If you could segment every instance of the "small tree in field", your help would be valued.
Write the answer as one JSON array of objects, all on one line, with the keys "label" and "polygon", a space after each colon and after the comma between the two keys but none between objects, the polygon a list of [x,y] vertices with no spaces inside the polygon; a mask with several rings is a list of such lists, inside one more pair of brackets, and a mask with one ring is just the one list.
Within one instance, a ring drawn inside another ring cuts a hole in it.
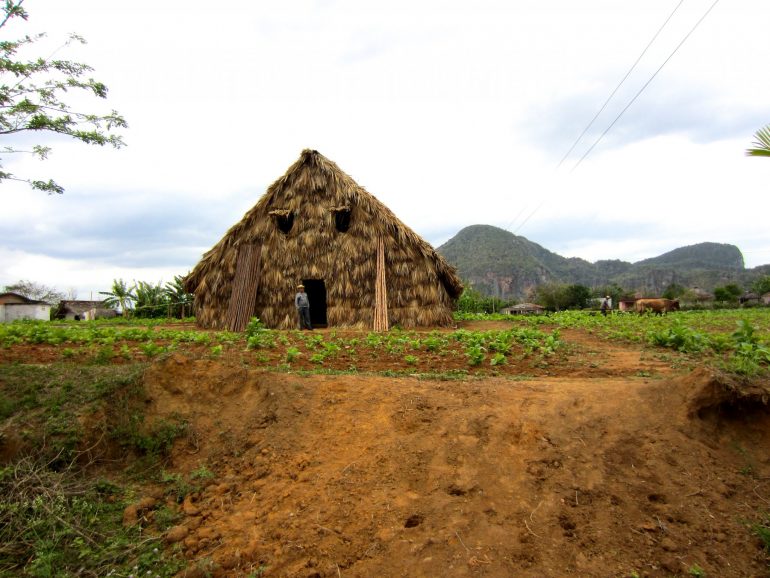
[{"label": "small tree in field", "polygon": [[714,297],[716,301],[731,303],[737,302],[739,297],[742,293],[742,289],[735,284],[729,284],[722,287],[718,287],[714,289]]},{"label": "small tree in field", "polygon": [[[24,133],[55,133],[65,135],[85,143],[119,148],[125,144],[119,135],[110,134],[113,129],[128,127],[124,118],[115,111],[101,115],[73,109],[66,99],[73,93],[81,91],[103,99],[107,96],[107,86],[87,76],[93,70],[86,64],[71,61],[40,57],[25,60],[18,54],[29,51],[44,35],[39,34],[14,40],[0,40],[0,138],[6,143],[2,150],[4,154],[30,153],[44,160],[51,151],[50,147],[37,144],[20,149],[13,140]],[[5,27],[16,18],[27,20],[28,15],[22,6],[24,0],[5,0],[0,9],[0,33],[7,38]],[[2,169],[2,159],[0,156],[0,184],[4,180],[27,182],[34,189],[54,193],[62,193],[65,189],[51,179],[43,180],[19,177]],[[73,42],[85,43],[84,39],[72,34],[65,46]]]},{"label": "small tree in field", "polygon": [[567,285],[553,283],[549,283],[538,286],[536,290],[536,302],[547,309],[556,311],[568,309],[581,309],[586,307],[591,296],[591,292],[589,288],[579,284]]},{"label": "small tree in field", "polygon": [[765,275],[755,281],[752,285],[752,290],[760,295],[770,292],[770,275]]},{"label": "small tree in field", "polygon": [[4,287],[3,292],[12,292],[32,300],[43,301],[50,304],[55,305],[65,298],[65,294],[52,287],[26,280],[22,280],[15,283]]}]

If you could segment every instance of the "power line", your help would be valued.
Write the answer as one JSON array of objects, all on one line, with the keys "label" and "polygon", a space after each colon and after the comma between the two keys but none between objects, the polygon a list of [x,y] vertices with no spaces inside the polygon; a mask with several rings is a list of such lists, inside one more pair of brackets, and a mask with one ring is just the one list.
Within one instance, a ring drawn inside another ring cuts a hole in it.
[{"label": "power line", "polygon": [[524,204],[519,211],[512,221],[509,222],[503,227],[505,230],[509,230],[519,218],[523,213],[527,207],[527,206],[528,205]]},{"label": "power line", "polygon": [[543,199],[540,203],[524,220],[517,228],[514,232],[515,235],[529,220],[543,205],[544,204],[546,199]]},{"label": "power line", "polygon": [[715,0],[709,8],[671,53],[645,84],[641,88],[626,106],[584,154],[573,167],[570,172],[574,171],[591,152],[595,147],[630,107],[652,81],[663,68],[676,53],[686,41],[713,9],[720,0]]},{"label": "power line", "polygon": [[[713,3],[645,84],[641,88],[627,105],[584,154],[573,167],[570,172],[574,171],[590,153],[641,94],[668,62],[676,53],[713,9],[720,0],[715,0]],[[681,0],[651,40],[610,96],[581,134],[556,168],[558,169],[599,115],[644,55],[654,41],[682,4],[684,0]],[[547,199],[543,199],[540,203],[514,231],[515,235],[545,203]],[[519,218],[520,213],[513,222]]]},{"label": "power line", "polygon": [[633,64],[612,92],[598,111],[580,134],[567,152],[557,165],[556,169],[559,168],[572,152],[579,142],[606,107],[610,101],[631,74],[650,47],[677,11],[685,0],[680,1],[649,42]]}]

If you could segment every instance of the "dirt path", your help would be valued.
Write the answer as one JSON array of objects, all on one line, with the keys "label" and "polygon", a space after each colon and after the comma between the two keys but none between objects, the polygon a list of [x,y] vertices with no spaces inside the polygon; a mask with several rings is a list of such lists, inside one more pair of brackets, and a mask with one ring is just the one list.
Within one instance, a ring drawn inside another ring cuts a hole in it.
[{"label": "dirt path", "polygon": [[184,517],[172,535],[191,562],[189,576],[206,560],[213,560],[220,576],[295,576],[299,577],[442,576],[548,577],[569,576],[688,576],[699,567],[709,576],[768,576],[765,556],[746,526],[770,505],[770,411],[759,405],[736,408],[721,402],[724,389],[703,370],[677,372],[644,349],[611,344],[576,331],[564,334],[581,360],[553,375],[520,380],[512,376],[461,381],[435,381],[350,375],[328,376],[267,373],[237,364],[176,354],[148,370],[149,414],[158,417],[176,412],[191,420],[196,441],[177,447],[171,468],[189,473],[204,465],[218,477],[201,492],[188,496],[183,505]]}]

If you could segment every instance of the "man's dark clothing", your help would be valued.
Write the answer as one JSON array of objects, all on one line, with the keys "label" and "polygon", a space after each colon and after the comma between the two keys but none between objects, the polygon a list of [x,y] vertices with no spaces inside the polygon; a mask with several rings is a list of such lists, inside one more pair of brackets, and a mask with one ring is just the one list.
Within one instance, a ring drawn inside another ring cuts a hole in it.
[{"label": "man's dark clothing", "polygon": [[300,330],[305,329],[311,330],[312,328],[310,320],[309,305],[309,300],[306,293],[303,291],[297,293],[295,297],[295,306],[297,310],[299,319],[299,326]]}]

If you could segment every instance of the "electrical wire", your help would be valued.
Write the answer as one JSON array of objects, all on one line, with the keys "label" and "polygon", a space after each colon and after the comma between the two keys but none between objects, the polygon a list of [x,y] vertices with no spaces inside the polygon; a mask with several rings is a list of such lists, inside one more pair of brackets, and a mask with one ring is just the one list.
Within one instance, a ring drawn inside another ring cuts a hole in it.
[{"label": "electrical wire", "polygon": [[618,115],[577,162],[569,172],[573,172],[592,151],[596,146],[643,92],[646,88],[676,53],[691,35],[699,26],[718,3],[721,0],[715,0],[709,8],[671,53],[656,71],[640,89],[627,105],[623,109]]},{"label": "electrical wire", "polygon": [[608,104],[636,67],[640,61],[682,4],[685,0],[681,0],[668,17],[660,27],[622,79],[608,97],[598,111],[577,138],[570,148],[559,162],[556,168],[557,170],[563,164],[583,137],[599,116],[605,109]]},{"label": "electrical wire", "polygon": [[529,220],[544,204],[546,199],[543,199],[540,203],[524,220],[516,229],[514,232],[514,236]]},{"label": "electrical wire", "polygon": [[[713,3],[661,65],[614,120],[577,162],[569,172],[574,171],[590,153],[641,94],[668,62],[676,53],[713,9],[720,0],[715,0]],[[659,29],[624,77],[597,113],[578,138],[556,168],[558,169],[599,115],[626,79],[634,69],[651,45],[684,1],[681,0]],[[546,199],[543,199],[515,230],[515,235],[545,203]],[[524,210],[523,208],[511,224],[515,222]],[[505,227],[507,230],[510,225]]]}]

